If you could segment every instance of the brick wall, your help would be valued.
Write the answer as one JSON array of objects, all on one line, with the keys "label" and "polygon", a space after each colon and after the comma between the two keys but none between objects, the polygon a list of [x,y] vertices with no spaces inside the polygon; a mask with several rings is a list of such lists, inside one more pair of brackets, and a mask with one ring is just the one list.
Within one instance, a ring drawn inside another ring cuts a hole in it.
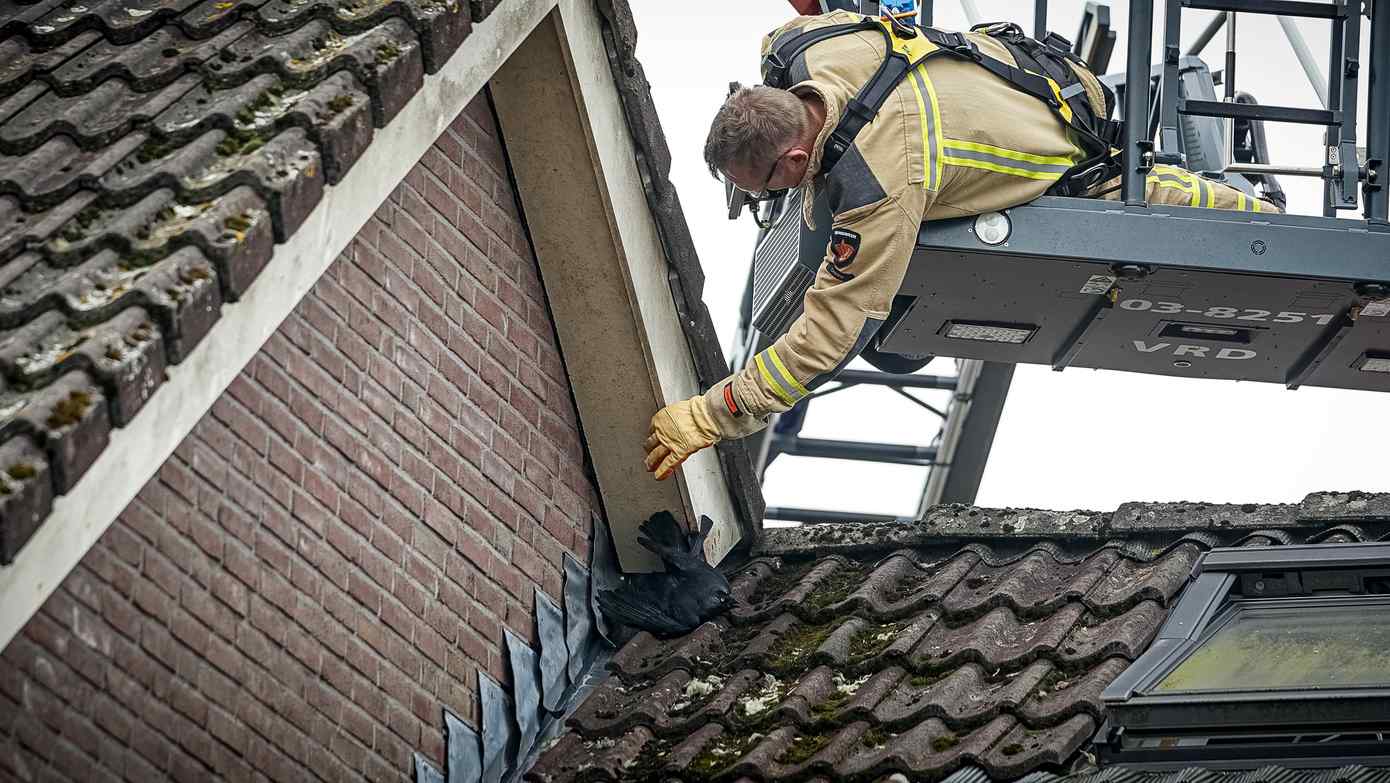
[{"label": "brick wall", "polygon": [[502,625],[533,641],[533,586],[561,598],[563,551],[587,560],[588,516],[597,508],[561,358],[487,102],[479,97],[462,113],[71,575],[0,657],[0,779],[151,780],[408,778],[409,753],[418,748],[443,765],[442,705],[477,725],[476,669],[504,680]]}]

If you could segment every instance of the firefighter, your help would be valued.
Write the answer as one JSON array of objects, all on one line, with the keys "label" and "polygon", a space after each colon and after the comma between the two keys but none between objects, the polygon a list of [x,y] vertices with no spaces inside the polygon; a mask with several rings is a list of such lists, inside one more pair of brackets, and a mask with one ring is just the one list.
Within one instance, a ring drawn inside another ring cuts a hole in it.
[{"label": "firefighter", "polygon": [[[739,371],[702,394],[664,407],[652,418],[645,467],[662,480],[693,453],[722,439],[747,436],[765,427],[770,414],[789,410],[861,352],[883,324],[905,274],[921,221],[968,216],[1023,204],[1045,194],[1117,198],[1119,166],[1113,145],[1120,136],[1119,124],[1109,121],[1114,95],[1070,53],[1025,37],[1015,25],[999,24],[965,34],[943,32],[841,11],[797,18],[763,38],[764,86],[734,90],[714,119],[703,154],[711,172],[757,199],[777,190],[801,187],[803,219],[813,227],[812,202],[823,189],[833,214],[829,244],[814,284],[804,297],[804,312],[784,334]],[[1150,203],[1256,211],[1278,210],[1234,188],[1174,167],[1156,165],[1146,178]]]}]

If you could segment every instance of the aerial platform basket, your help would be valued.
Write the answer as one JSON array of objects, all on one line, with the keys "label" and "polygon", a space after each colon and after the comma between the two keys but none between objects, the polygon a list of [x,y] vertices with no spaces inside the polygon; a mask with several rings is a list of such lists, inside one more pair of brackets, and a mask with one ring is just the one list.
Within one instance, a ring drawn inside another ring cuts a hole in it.
[{"label": "aerial platform basket", "polygon": [[1286,215],[1264,215],[1182,207],[1131,208],[1116,202],[1046,197],[1026,206],[975,218],[925,223],[891,322],[883,330],[878,349],[892,354],[931,354],[1005,362],[1113,369],[1164,375],[1390,391],[1390,230],[1369,230],[1355,222]]}]

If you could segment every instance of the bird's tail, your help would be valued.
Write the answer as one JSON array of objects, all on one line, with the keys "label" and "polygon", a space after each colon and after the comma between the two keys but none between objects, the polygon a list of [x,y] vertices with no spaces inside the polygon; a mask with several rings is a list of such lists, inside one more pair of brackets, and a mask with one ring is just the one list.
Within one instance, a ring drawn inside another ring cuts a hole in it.
[{"label": "bird's tail", "polygon": [[659,555],[689,552],[689,546],[686,533],[670,511],[659,511],[642,523],[639,529],[639,543],[645,548]]},{"label": "bird's tail", "polygon": [[713,527],[713,521],[707,516],[702,515],[700,533],[693,533],[686,531],[669,511],[661,511],[654,514],[640,526],[638,542],[645,548],[662,558],[663,562],[680,561],[690,556],[704,563],[704,542]]}]

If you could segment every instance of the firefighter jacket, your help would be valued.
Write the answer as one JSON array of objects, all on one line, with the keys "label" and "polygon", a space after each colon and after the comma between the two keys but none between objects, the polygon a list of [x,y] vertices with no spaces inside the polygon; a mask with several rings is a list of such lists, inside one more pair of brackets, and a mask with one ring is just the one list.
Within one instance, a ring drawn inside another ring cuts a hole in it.
[{"label": "firefighter jacket", "polygon": [[[745,368],[716,384],[704,396],[722,437],[741,437],[762,429],[770,413],[786,411],[832,377],[866,346],[884,322],[907,269],[921,221],[974,215],[1026,203],[1044,194],[1066,171],[1086,157],[1074,134],[1043,101],[1020,91],[972,61],[945,55],[928,58],[903,79],[828,174],[819,172],[822,149],[846,105],[873,74],[885,55],[885,37],[871,30],[836,36],[815,44],[791,64],[793,93],[818,97],[827,113],[802,185],[804,219],[812,226],[812,201],[822,188],[834,217],[829,243],[816,279],[804,297],[804,313],[771,346],[755,355]],[[1148,188],[1153,201],[1234,208],[1236,189],[1206,181],[1178,168],[1151,174]],[[842,11],[796,18],[763,38],[763,55],[786,36],[825,25],[857,21],[862,17]],[[1015,65],[1006,47],[984,33],[966,34],[982,54]],[[1092,106],[1105,101],[1098,80],[1084,69],[1075,68]],[[1254,210],[1260,205],[1240,193],[1241,207]]]}]

